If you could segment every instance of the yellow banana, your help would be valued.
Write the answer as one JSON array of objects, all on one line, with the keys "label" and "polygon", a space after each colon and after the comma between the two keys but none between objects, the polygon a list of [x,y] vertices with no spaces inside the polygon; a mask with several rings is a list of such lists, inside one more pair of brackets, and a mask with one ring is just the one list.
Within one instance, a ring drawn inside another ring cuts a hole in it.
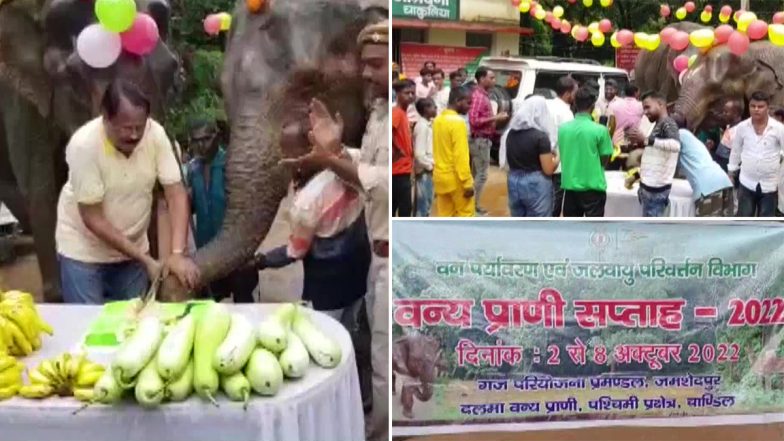
[{"label": "yellow banana", "polygon": [[87,388],[75,388],[73,391],[73,395],[77,400],[85,402],[92,402],[94,398],[94,390],[91,386]]},{"label": "yellow banana", "polygon": [[0,386],[6,386],[21,383],[22,379],[21,371],[15,367],[7,370],[0,372]]},{"label": "yellow banana", "polygon": [[0,316],[0,327],[4,327],[11,337],[16,351],[12,349],[12,354],[15,352],[22,352],[17,355],[29,355],[32,351],[32,347],[30,343],[15,323]]},{"label": "yellow banana", "polygon": [[0,355],[0,372],[1,372],[11,367],[16,366],[16,359],[13,357],[6,355]]},{"label": "yellow banana", "polygon": [[77,378],[75,383],[77,387],[90,387],[94,386],[96,382],[100,379],[103,374],[103,371],[87,371],[85,372],[81,372]]},{"label": "yellow banana", "polygon": [[6,301],[14,303],[30,304],[34,304],[34,300],[31,294],[15,290],[13,290],[0,294],[0,301],[6,302]]},{"label": "yellow banana", "polygon": [[14,397],[17,393],[21,386],[18,384],[14,384],[6,387],[0,387],[0,401]]},{"label": "yellow banana", "polygon": [[37,370],[39,370],[44,376],[48,378],[53,382],[61,382],[61,379],[54,364],[53,360],[45,360],[38,366]]},{"label": "yellow banana", "polygon": [[2,315],[9,321],[15,323],[20,330],[21,330],[28,341],[33,338],[34,331],[31,326],[32,324],[27,321],[23,308],[17,306],[11,307],[7,305],[2,305],[0,308],[0,315]]},{"label": "yellow banana", "polygon": [[6,336],[6,332],[2,326],[0,326],[0,354],[7,354],[8,350],[8,346],[12,345],[11,344],[11,341],[10,336]]},{"label": "yellow banana", "polygon": [[68,380],[72,380],[78,377],[80,370],[82,365],[85,360],[85,355],[86,354],[82,353],[76,356],[70,356],[69,360],[66,363],[66,371]]},{"label": "yellow banana", "polygon": [[45,333],[49,335],[53,335],[53,328],[45,321],[38,314],[36,310],[36,320],[38,328]]},{"label": "yellow banana", "polygon": [[55,382],[45,375],[38,369],[33,370],[28,372],[28,377],[29,381],[33,384],[46,385],[51,385]]},{"label": "yellow banana", "polygon": [[68,379],[68,360],[69,362],[71,357],[70,353],[63,353],[54,360],[54,365],[56,369],[58,376],[65,381],[69,380]]},{"label": "yellow banana", "polygon": [[49,385],[34,384],[32,385],[25,385],[21,387],[18,391],[19,395],[25,398],[44,398],[52,395],[54,391],[53,387]]}]

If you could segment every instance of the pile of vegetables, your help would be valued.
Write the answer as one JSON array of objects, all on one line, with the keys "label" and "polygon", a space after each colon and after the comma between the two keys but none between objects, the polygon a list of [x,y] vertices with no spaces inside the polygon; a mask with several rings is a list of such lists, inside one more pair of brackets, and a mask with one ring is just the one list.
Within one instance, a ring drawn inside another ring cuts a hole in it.
[{"label": "pile of vegetables", "polygon": [[154,408],[165,402],[183,401],[193,393],[217,406],[216,395],[221,389],[230,400],[244,402],[246,407],[253,392],[263,396],[275,396],[283,385],[284,377],[294,379],[304,377],[309,366],[311,357],[320,366],[330,369],[338,365],[342,356],[340,346],[314,326],[306,310],[293,304],[284,304],[257,327],[245,315],[230,312],[222,304],[208,304],[197,321],[192,314],[185,315],[165,333],[164,325],[157,317],[148,316],[141,319],[132,335],[121,345],[112,362],[111,366],[95,384],[92,401],[107,404],[116,403],[126,390],[132,389],[137,402],[144,407]]},{"label": "pile of vegetables", "polygon": [[42,345],[41,332],[52,335],[53,331],[52,327],[41,318],[36,308],[32,295],[19,291],[0,292],[0,354],[10,354],[16,356],[26,356],[39,349]]}]

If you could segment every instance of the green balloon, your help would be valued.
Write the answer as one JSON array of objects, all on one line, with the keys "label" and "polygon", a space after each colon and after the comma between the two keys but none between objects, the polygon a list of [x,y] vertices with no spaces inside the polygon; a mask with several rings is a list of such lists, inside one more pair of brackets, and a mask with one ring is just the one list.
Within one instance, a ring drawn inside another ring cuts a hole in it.
[{"label": "green balloon", "polygon": [[95,4],[95,12],[100,24],[108,30],[113,32],[120,33],[130,29],[134,22],[137,13],[135,0],[97,0]]}]

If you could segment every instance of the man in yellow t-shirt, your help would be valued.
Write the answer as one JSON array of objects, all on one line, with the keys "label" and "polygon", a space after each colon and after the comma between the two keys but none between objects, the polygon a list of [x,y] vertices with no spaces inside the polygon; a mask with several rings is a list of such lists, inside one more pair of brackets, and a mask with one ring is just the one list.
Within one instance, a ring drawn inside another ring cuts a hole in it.
[{"label": "man in yellow t-shirt", "polygon": [[172,220],[172,254],[165,265],[185,286],[192,288],[198,281],[198,268],[184,254],[187,246],[189,210],[188,195],[181,181],[180,170],[171,145],[163,128],[150,118],[150,102],[135,84],[117,80],[109,85],[102,102],[102,116],[85,124],[73,135],[66,149],[66,159],[69,166],[69,177],[59,198],[56,240],[64,300],[68,303],[101,303],[105,301],[133,298],[145,292],[150,281],[161,274],[163,266],[149,255],[147,231],[151,217],[154,185],[158,182],[162,183]]},{"label": "man in yellow t-shirt", "polygon": [[468,136],[468,128],[463,115],[467,114],[471,107],[471,90],[464,86],[451,89],[447,108],[433,121],[433,157],[434,161],[433,176],[435,199],[435,217],[471,217],[475,215],[474,184],[470,167]]}]

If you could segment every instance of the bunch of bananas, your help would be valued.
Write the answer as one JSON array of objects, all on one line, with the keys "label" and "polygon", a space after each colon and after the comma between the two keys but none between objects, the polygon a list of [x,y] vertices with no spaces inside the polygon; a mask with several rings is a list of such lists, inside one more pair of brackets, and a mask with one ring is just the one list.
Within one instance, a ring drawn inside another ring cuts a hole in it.
[{"label": "bunch of bananas", "polygon": [[41,348],[41,331],[52,336],[53,328],[43,320],[38,313],[33,298],[30,294],[18,291],[8,291],[0,294],[0,353],[7,353],[18,356],[25,356]]},{"label": "bunch of bananas", "polygon": [[22,373],[24,369],[24,365],[9,355],[0,353],[0,401],[10,398],[16,395],[22,385]]},{"label": "bunch of bananas", "polygon": [[87,360],[84,354],[76,355],[65,353],[56,358],[44,361],[36,368],[28,372],[30,384],[22,386],[18,391],[19,395],[25,398],[45,398],[53,395],[66,396],[73,396],[81,401],[91,402],[93,397],[93,387],[103,374],[105,369],[102,365]]}]

